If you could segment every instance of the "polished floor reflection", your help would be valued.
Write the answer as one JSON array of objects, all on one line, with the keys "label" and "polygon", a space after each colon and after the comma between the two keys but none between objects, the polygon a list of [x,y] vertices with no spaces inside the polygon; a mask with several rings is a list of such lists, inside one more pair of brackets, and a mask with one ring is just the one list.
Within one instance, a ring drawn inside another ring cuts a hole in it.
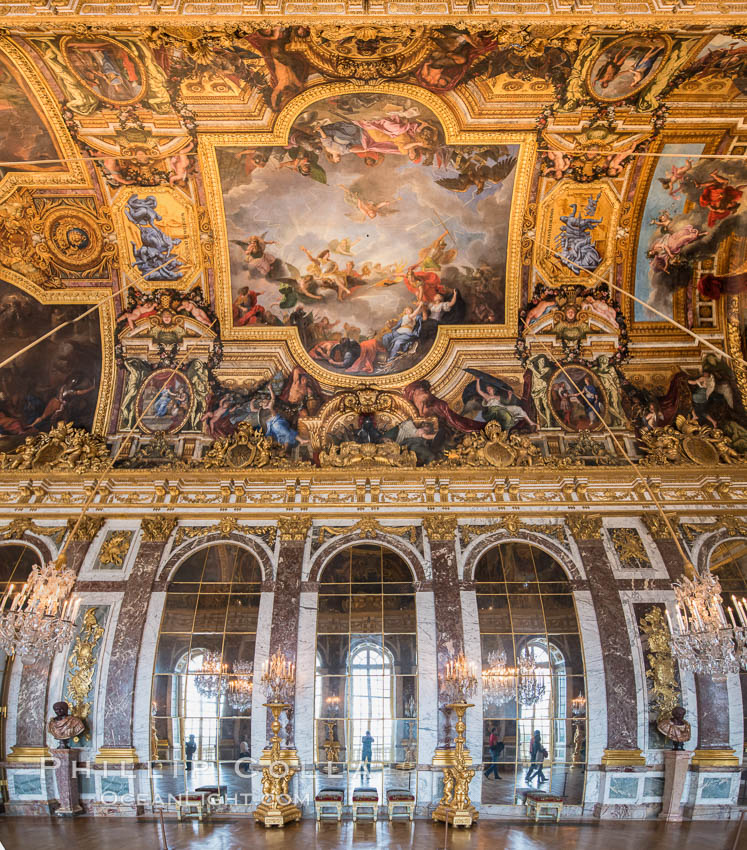
[{"label": "polished floor reflection", "polygon": [[[279,830],[263,830],[246,819],[201,825],[194,822],[179,824],[172,820],[165,822],[169,850],[243,850],[248,847],[273,850],[303,846],[307,850],[328,850],[351,847],[432,850],[445,847],[460,850],[542,850],[546,848],[572,848],[576,850],[627,850],[630,846],[650,850],[731,850],[736,823],[708,822],[663,825],[656,822],[620,822],[584,825],[524,824],[484,821],[470,832],[450,831],[445,846],[443,828],[424,821],[394,823],[320,824],[308,821]],[[84,850],[120,850],[124,847],[162,849],[158,825],[155,821],[112,818],[65,820],[38,817],[0,819],[0,839],[7,850],[58,850],[63,846]],[[747,850],[747,833],[745,829],[738,850]]]}]

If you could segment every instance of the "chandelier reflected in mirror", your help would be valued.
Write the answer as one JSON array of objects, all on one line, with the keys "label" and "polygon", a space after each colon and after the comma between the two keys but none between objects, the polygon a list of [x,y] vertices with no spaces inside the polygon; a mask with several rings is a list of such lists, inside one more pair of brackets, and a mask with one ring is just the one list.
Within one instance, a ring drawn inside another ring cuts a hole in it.
[{"label": "chandelier reflected in mirror", "polygon": [[538,703],[544,696],[546,692],[546,685],[543,676],[538,672],[536,662],[530,650],[524,647],[519,656],[518,673],[518,701],[524,706],[529,707]]},{"label": "chandelier reflected in mirror", "polygon": [[508,667],[506,654],[504,650],[496,650],[489,653],[487,659],[488,667],[482,670],[483,696],[484,700],[497,706],[503,705],[515,698],[518,671],[516,667]]},{"label": "chandelier reflected in mirror", "polygon": [[474,665],[465,658],[464,654],[459,654],[456,658],[447,660],[443,673],[439,677],[441,685],[441,691],[449,704],[460,703],[467,703],[476,691],[478,682]]},{"label": "chandelier reflected in mirror", "polygon": [[673,585],[676,599],[676,628],[672,623],[667,611],[671,638],[672,654],[683,668],[719,679],[747,668],[747,599],[739,600],[732,595],[732,607],[727,608],[728,620],[724,610],[720,583],[717,577],[709,571],[702,575],[694,571],[694,578],[685,577]]},{"label": "chandelier reflected in mirror", "polygon": [[250,662],[244,661],[237,661],[232,666],[233,675],[228,682],[227,693],[227,700],[232,709],[236,711],[243,712],[251,707],[253,688],[253,666]]},{"label": "chandelier reflected in mirror", "polygon": [[76,572],[66,567],[66,558],[62,553],[55,562],[33,566],[25,584],[14,593],[14,584],[8,587],[0,603],[0,646],[8,655],[15,655],[27,664],[53,655],[72,639],[81,599],[70,597],[76,578]]},{"label": "chandelier reflected in mirror", "polygon": [[221,662],[221,652],[213,650],[204,650],[202,666],[197,673],[194,684],[198,692],[207,699],[215,699],[224,695],[228,689],[227,670],[227,665]]}]

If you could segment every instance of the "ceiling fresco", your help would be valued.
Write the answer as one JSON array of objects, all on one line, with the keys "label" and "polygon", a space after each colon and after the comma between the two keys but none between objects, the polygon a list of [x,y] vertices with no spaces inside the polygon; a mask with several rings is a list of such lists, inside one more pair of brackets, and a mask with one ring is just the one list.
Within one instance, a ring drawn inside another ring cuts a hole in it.
[{"label": "ceiling fresco", "polygon": [[3,361],[57,327],[48,339],[0,366],[0,466],[7,469],[99,467],[116,453],[116,466],[193,468],[599,466],[733,463],[747,456],[747,371],[744,321],[747,314],[747,29],[709,25],[551,24],[242,24],[136,26],[27,19],[0,34],[0,320]]}]

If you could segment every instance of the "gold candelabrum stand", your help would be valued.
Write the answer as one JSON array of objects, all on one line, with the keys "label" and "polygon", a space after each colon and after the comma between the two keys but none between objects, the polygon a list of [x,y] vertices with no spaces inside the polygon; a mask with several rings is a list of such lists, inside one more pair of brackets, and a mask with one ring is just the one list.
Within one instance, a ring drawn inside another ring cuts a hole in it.
[{"label": "gold candelabrum stand", "polygon": [[295,748],[281,748],[280,731],[282,727],[279,717],[282,712],[291,708],[289,703],[272,701],[264,704],[271,712],[273,717],[271,727],[273,734],[270,741],[270,749],[265,751],[260,759],[260,765],[264,765],[262,772],[262,785],[263,799],[253,814],[255,819],[266,827],[276,826],[284,827],[286,823],[301,820],[301,810],[293,803],[288,791],[290,781],[300,765]]},{"label": "gold candelabrum stand", "polygon": [[442,798],[432,815],[434,821],[447,822],[456,827],[461,826],[469,828],[479,817],[479,813],[471,803],[469,796],[469,785],[476,772],[469,766],[473,763],[465,742],[466,723],[464,717],[467,709],[474,705],[463,700],[447,704],[446,708],[454,711],[457,717],[456,728],[457,735],[453,749],[440,748],[437,752],[433,763],[442,767],[444,776],[444,789]]}]

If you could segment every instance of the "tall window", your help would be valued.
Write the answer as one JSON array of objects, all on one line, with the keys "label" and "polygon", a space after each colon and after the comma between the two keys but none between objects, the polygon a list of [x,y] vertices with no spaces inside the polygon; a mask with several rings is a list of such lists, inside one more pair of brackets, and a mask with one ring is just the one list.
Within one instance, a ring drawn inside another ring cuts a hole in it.
[{"label": "tall window", "polygon": [[415,787],[414,767],[417,761],[417,657],[415,595],[410,569],[398,556],[380,546],[355,546],[332,558],[320,575],[317,633],[317,660],[315,706],[315,751],[317,784],[344,787],[348,792],[360,785],[375,785],[382,796],[386,787]]},{"label": "tall window", "polygon": [[243,548],[223,543],[195,553],[180,566],[168,586],[157,649],[152,694],[151,743],[154,793],[163,798],[202,786],[227,785],[230,794],[237,793],[239,802],[250,801],[249,771],[236,773],[235,761],[251,752],[251,693],[257,620],[261,587],[261,571],[256,559]]},{"label": "tall window", "polygon": [[[483,762],[497,764],[482,781],[482,803],[519,803],[521,790],[532,788],[560,794],[573,803],[582,801],[586,756],[585,680],[581,642],[571,585],[559,564],[542,550],[523,544],[514,543],[494,548],[482,557],[474,572],[480,626],[483,669],[503,658],[507,668],[521,667],[521,660],[531,660],[533,675],[506,678],[503,690],[483,694],[484,738]],[[530,770],[535,732],[540,732],[541,749],[548,751],[540,776]],[[500,745],[490,750],[492,732]]]}]

